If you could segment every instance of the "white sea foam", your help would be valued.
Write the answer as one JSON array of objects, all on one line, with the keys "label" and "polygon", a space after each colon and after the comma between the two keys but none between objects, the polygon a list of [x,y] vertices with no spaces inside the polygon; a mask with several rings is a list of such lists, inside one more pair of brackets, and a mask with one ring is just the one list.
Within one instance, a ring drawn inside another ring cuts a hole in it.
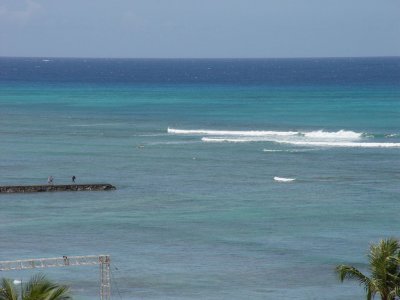
[{"label": "white sea foam", "polygon": [[202,135],[225,136],[244,136],[251,137],[274,136],[289,136],[297,135],[300,133],[296,131],[241,131],[235,130],[231,131],[225,130],[205,130],[201,129],[195,130],[184,130],[180,129],[168,128],[167,132],[172,134],[189,135]]},{"label": "white sea foam", "polygon": [[328,147],[347,147],[368,148],[400,148],[400,143],[385,143],[363,142],[326,142],[320,141],[322,142],[302,141],[275,141],[279,143],[280,143],[296,145],[303,146],[307,146]]},{"label": "white sea foam", "polygon": [[[333,132],[320,130],[312,131],[241,131],[235,130],[231,131],[227,130],[208,130],[202,129],[188,130],[169,128],[167,133],[181,135],[203,135],[200,141],[211,143],[221,143],[225,142],[230,143],[268,142],[287,144],[298,146],[327,147],[347,147],[370,148],[400,148],[400,143],[394,143],[368,142],[375,137],[363,133],[347,130],[341,130]],[[268,150],[263,151],[268,152]]]},{"label": "white sea foam", "polygon": [[251,137],[257,139],[248,139],[248,141],[252,141],[267,140],[260,138],[264,138],[280,136],[292,137],[301,136],[316,139],[324,139],[347,140],[361,139],[362,133],[352,131],[340,130],[336,132],[329,132],[321,130],[305,132],[301,131],[275,131],[255,130],[251,131],[231,130],[207,130],[203,129],[189,130],[171,128],[166,129],[170,134],[187,135],[196,135],[219,136],[229,136],[245,137],[249,138]]},{"label": "white sea foam", "polygon": [[276,177],[272,178],[276,181],[281,182],[291,182],[297,180],[294,178],[287,178],[274,176]]},{"label": "white sea foam", "polygon": [[306,132],[305,131],[304,136],[308,138],[319,139],[331,139],[350,140],[354,140],[359,139],[362,137],[362,133],[360,133],[352,131],[340,130],[336,132],[328,132],[320,130],[317,131]]}]

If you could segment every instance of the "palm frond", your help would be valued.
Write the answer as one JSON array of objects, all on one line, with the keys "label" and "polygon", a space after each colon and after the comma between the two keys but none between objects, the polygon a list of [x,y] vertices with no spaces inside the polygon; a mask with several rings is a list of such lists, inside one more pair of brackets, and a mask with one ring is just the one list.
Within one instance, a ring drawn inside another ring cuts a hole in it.
[{"label": "palm frond", "polygon": [[18,300],[18,293],[13,282],[9,279],[4,278],[1,280],[0,287],[0,300]]},{"label": "palm frond", "polygon": [[68,300],[72,299],[72,297],[70,293],[70,290],[68,286],[56,286],[51,292],[46,299],[47,300]]},{"label": "palm frond", "polygon": [[72,298],[69,292],[69,287],[55,283],[49,280],[42,274],[38,274],[31,279],[28,283],[26,288],[24,300],[68,300]]},{"label": "palm frond", "polygon": [[339,277],[339,278],[343,283],[344,279],[353,279],[358,281],[362,284],[367,285],[365,284],[370,284],[370,279],[360,271],[354,267],[346,265],[340,265],[336,267],[336,272],[338,273]]}]

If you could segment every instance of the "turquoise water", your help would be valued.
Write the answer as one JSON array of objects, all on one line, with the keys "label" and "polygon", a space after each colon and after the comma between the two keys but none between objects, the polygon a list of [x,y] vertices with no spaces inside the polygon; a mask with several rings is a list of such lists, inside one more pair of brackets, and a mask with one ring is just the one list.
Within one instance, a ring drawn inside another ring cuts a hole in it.
[{"label": "turquoise water", "polygon": [[[399,65],[399,58],[382,62],[378,61],[320,61],[314,77],[296,78],[283,83],[266,68],[258,69],[249,63],[251,72],[235,61],[220,65],[214,61],[202,61],[193,67],[170,61],[174,67],[162,65],[148,66],[173,79],[165,82],[150,72],[126,82],[111,75],[96,80],[101,61],[90,62],[91,69],[97,68],[92,77],[71,79],[67,73],[76,61],[66,62],[54,68],[60,73],[38,73],[33,66],[44,68],[46,62],[35,60],[28,63],[0,61],[0,184],[45,184],[49,175],[55,176],[55,183],[68,183],[74,174],[79,182],[108,182],[118,186],[114,192],[92,192],[1,195],[0,226],[0,260],[69,255],[110,254],[112,258],[113,299],[361,299],[364,291],[354,283],[339,284],[333,270],[336,264],[347,263],[365,268],[367,250],[370,243],[389,236],[398,237],[400,144],[400,76],[390,68]],[[98,291],[98,268],[72,268],[45,270],[53,278],[70,283],[78,299],[96,299]],[[291,75],[311,63],[283,60],[273,63],[278,70],[281,64]],[[177,70],[182,70],[203,79],[198,83],[181,78]],[[10,272],[2,275],[26,280],[32,272]],[[320,70],[335,70],[337,75],[316,81]],[[361,67],[372,71],[354,83],[345,78],[357,78]],[[203,72],[212,68],[220,70],[207,81]],[[235,68],[242,70],[243,78],[236,74]],[[296,180],[284,182],[275,177]],[[29,78],[25,69],[34,70]],[[124,74],[133,74],[129,67]]]}]

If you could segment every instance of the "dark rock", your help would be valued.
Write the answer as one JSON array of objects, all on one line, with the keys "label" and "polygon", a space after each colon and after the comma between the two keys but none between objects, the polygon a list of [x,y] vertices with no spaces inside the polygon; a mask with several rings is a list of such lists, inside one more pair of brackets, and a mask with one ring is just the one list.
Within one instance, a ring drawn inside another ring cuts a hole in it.
[{"label": "dark rock", "polygon": [[73,191],[101,191],[114,190],[117,188],[110,184],[68,184],[66,185],[41,185],[19,186],[0,186],[0,193],[23,193],[44,192],[50,192]]}]

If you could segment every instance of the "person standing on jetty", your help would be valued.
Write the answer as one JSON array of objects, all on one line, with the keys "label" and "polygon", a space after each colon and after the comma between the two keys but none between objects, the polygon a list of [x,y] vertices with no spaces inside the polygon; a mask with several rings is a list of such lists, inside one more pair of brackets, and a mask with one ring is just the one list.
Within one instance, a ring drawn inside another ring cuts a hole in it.
[{"label": "person standing on jetty", "polygon": [[48,184],[53,184],[54,178],[53,176],[49,176],[48,179]]},{"label": "person standing on jetty", "polygon": [[76,176],[72,176],[72,182],[75,183]]}]

